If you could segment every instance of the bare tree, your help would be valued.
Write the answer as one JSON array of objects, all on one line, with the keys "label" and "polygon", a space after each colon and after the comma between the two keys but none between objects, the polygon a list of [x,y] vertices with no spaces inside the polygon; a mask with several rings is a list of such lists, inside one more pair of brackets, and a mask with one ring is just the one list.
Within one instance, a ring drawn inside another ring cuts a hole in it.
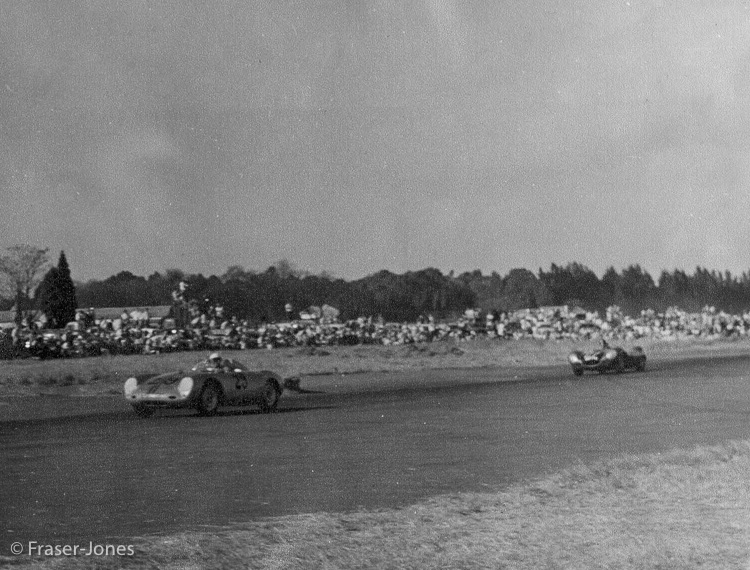
[{"label": "bare tree", "polygon": [[31,298],[32,292],[41,280],[45,269],[49,262],[46,249],[41,249],[25,244],[20,244],[6,248],[6,255],[0,255],[0,285],[4,293],[15,298],[15,320],[17,324],[21,323],[26,313],[32,308]]}]

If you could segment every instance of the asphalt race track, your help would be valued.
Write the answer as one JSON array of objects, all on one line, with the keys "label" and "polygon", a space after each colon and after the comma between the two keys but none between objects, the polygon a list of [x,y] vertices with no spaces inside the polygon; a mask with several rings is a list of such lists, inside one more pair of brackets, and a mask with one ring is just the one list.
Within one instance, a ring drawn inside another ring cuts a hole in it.
[{"label": "asphalt race track", "polygon": [[[215,417],[202,418],[184,413],[165,413],[146,420],[136,418],[119,398],[98,399],[95,410],[74,417],[0,422],[0,528],[6,534],[0,552],[15,540],[60,543],[84,542],[182,530],[285,514],[405,505],[430,495],[471,490],[490,490],[582,461],[631,452],[655,451],[750,438],[750,357],[650,363],[647,372],[575,378],[565,366],[531,370],[509,383],[499,370],[428,371],[401,375],[389,374],[380,389],[319,391],[313,393],[285,395],[278,413],[264,416],[253,409],[227,411]],[[354,387],[363,378],[354,375],[345,380]]]}]

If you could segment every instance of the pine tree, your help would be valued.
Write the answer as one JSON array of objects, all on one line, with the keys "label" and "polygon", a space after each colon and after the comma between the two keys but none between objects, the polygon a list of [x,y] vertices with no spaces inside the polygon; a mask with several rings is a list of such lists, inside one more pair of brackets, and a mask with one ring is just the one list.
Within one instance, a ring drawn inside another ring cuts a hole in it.
[{"label": "pine tree", "polygon": [[77,307],[77,300],[75,286],[72,280],[69,266],[64,251],[61,251],[57,267],[58,271],[58,279],[60,294],[60,300],[59,313],[57,314],[59,327],[74,320]]},{"label": "pine tree", "polygon": [[68,263],[65,254],[61,252],[57,267],[51,268],[44,277],[37,291],[37,296],[41,309],[47,317],[50,327],[61,328],[75,319],[77,304],[75,287],[72,280]]}]

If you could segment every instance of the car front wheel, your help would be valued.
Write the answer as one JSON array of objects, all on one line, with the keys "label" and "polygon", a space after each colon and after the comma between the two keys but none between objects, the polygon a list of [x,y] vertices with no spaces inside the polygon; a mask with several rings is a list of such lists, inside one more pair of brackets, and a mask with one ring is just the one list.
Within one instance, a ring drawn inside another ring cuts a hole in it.
[{"label": "car front wheel", "polygon": [[268,380],[265,385],[260,406],[261,410],[265,413],[273,412],[278,406],[280,395],[276,383],[272,380]]},{"label": "car front wheel", "polygon": [[214,383],[208,383],[202,390],[196,406],[198,411],[202,415],[214,415],[218,409],[220,398],[220,391]]}]

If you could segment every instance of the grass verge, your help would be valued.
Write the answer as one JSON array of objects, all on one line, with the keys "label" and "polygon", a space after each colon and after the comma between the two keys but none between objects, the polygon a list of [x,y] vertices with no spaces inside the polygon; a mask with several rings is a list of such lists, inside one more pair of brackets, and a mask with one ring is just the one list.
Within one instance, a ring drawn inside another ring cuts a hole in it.
[{"label": "grass verge", "polygon": [[320,513],[276,518],[232,527],[134,539],[135,556],[122,557],[0,558],[0,562],[18,568],[149,568],[172,569],[203,568],[367,569],[406,568],[494,568],[533,569],[555,568],[662,569],[749,568],[750,554],[750,441],[733,441],[722,445],[668,453],[631,456],[584,465],[580,464],[540,480],[520,484],[492,493],[441,496],[400,509],[346,513]]},{"label": "grass verge", "polygon": [[[227,355],[246,363],[252,369],[270,369],[285,377],[294,375],[347,374],[366,372],[396,372],[412,370],[566,364],[568,354],[575,349],[589,349],[596,346],[596,342],[546,341],[526,339],[513,341],[490,339],[479,339],[465,342],[443,342],[398,346],[381,346],[373,345],[346,347],[294,348],[267,350],[225,351]],[[119,394],[124,380],[131,375],[153,374],[189,368],[197,361],[207,356],[208,352],[183,352],[162,355],[105,356],[94,358],[51,360],[47,361],[29,360],[0,361],[0,396],[27,395],[55,392],[78,395]],[[750,346],[748,340],[719,339],[715,340],[686,339],[673,341],[651,340],[621,343],[626,349],[638,344],[643,346],[649,359],[737,354],[748,353]]]}]

